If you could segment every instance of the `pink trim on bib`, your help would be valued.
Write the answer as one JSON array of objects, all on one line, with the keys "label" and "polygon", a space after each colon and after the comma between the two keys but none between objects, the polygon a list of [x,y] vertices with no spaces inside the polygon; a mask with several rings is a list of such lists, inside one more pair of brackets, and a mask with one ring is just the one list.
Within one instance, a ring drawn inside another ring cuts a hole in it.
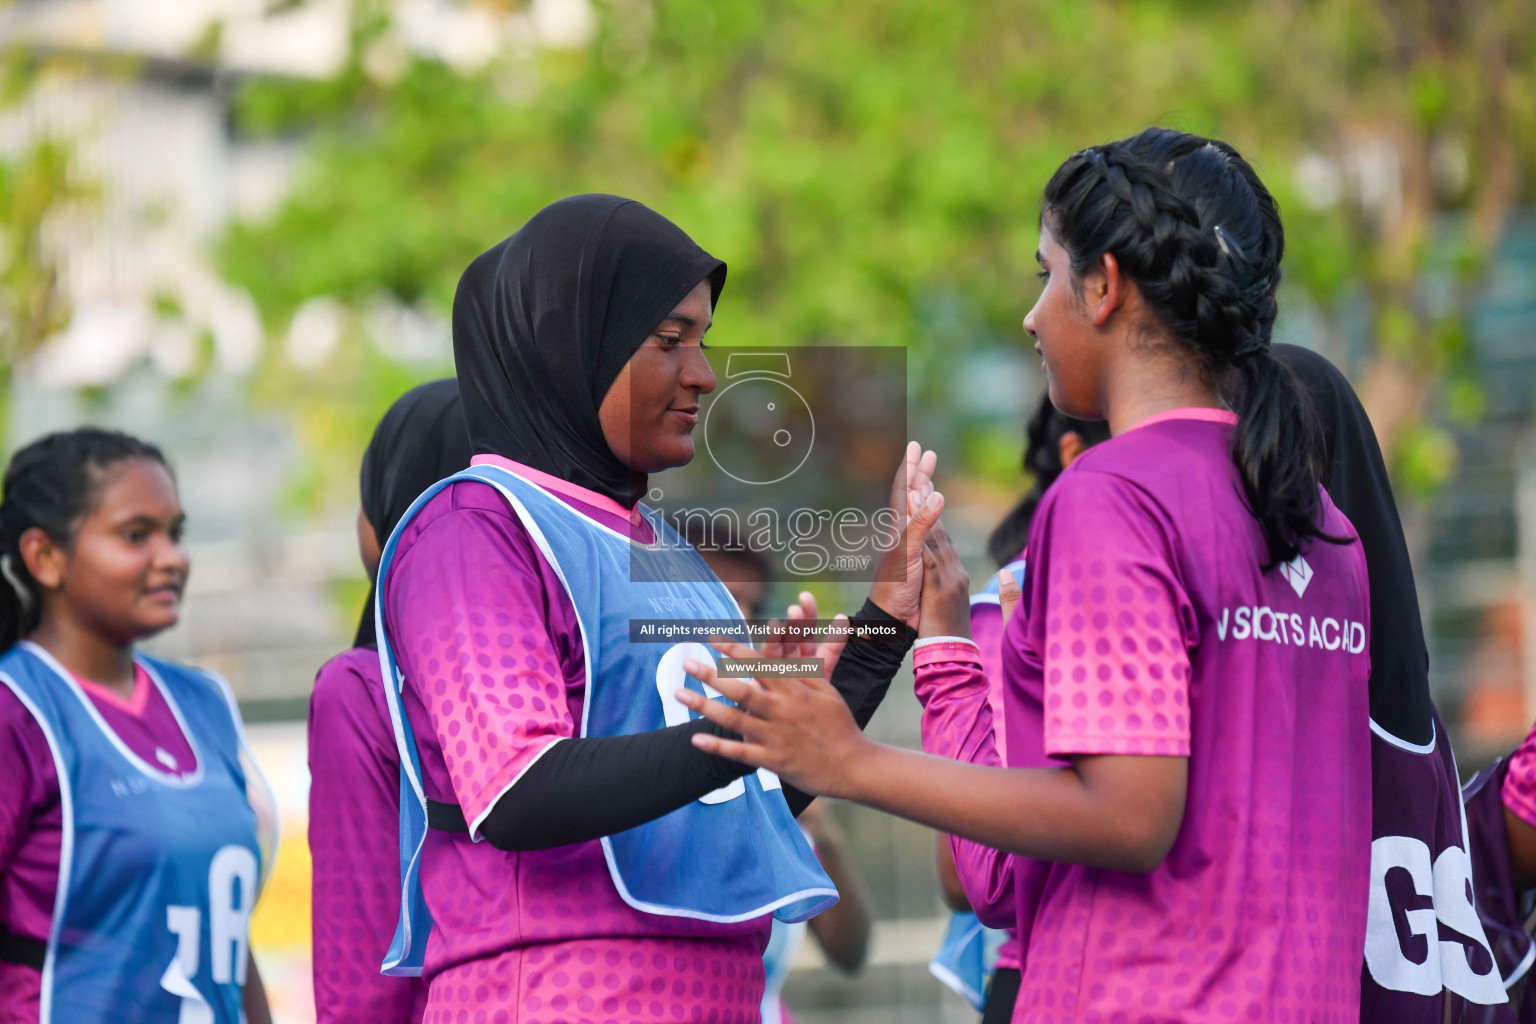
[{"label": "pink trim on bib", "polygon": [[146,671],[136,664],[133,689],[129,697],[124,697],[117,691],[105,685],[71,673],[76,682],[95,700],[109,704],[137,718],[142,715],[149,699],[151,682]]},{"label": "pink trim on bib", "polygon": [[637,508],[626,508],[612,498],[534,468],[494,454],[478,454],[471,459],[471,466],[492,465],[505,469],[546,490],[562,495],[599,510],[621,517],[636,525],[644,520]]}]

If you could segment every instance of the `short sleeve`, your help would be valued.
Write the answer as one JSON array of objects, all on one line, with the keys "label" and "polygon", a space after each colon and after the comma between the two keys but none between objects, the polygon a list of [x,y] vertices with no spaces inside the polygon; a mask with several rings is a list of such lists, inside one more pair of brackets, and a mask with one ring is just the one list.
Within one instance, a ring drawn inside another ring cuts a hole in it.
[{"label": "short sleeve", "polygon": [[1045,753],[1055,756],[1078,754],[1132,754],[1188,756],[1191,747],[1188,693],[1190,670],[1186,624],[1195,621],[1192,607],[1172,565],[1161,519],[1140,491],[1116,477],[1086,471],[1064,474],[1043,500],[1030,541],[1030,633],[1044,671]]},{"label": "short sleeve", "polygon": [[[397,660],[429,719],[432,736],[447,768],[456,799],[472,828],[552,742],[575,734],[575,722],[566,697],[565,679],[549,623],[546,593],[536,560],[541,558],[501,495],[482,485],[459,484],[449,490],[455,507],[426,524],[408,549],[398,556],[386,587],[386,609]],[[427,742],[418,723],[418,742]]]},{"label": "short sleeve", "polygon": [[1536,829],[1536,727],[1532,732],[1510,757],[1508,770],[1501,791],[1502,802],[1509,811]]}]

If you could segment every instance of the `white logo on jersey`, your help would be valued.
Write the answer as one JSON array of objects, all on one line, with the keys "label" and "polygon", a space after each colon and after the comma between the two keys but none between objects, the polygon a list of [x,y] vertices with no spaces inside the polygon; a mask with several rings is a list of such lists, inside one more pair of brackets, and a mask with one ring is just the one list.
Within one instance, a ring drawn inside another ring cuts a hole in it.
[{"label": "white logo on jersey", "polygon": [[1298,553],[1293,559],[1281,565],[1278,569],[1290,584],[1299,597],[1303,597],[1306,590],[1314,574],[1312,569],[1302,556]]},{"label": "white logo on jersey", "polygon": [[[1366,965],[1376,983],[1386,989],[1431,996],[1445,988],[1481,1006],[1507,1002],[1503,984],[1476,909],[1471,900],[1471,860],[1464,848],[1449,846],[1432,863],[1429,847],[1414,837],[1386,836],[1373,840],[1365,955]],[[1401,870],[1413,899],[1429,902],[1428,906],[1394,908],[1386,879],[1393,870]],[[1408,956],[1399,935],[1398,913],[1411,941],[1423,948]],[[1472,966],[1471,946],[1480,948],[1480,959],[1491,965],[1485,974],[1478,974]]]}]

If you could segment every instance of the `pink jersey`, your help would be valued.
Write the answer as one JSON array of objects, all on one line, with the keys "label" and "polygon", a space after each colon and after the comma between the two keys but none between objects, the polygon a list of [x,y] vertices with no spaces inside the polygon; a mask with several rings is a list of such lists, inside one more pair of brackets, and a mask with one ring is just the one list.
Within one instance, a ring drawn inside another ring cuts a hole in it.
[{"label": "pink jersey", "polygon": [[377,650],[357,647],[332,658],[317,674],[308,717],[310,784],[309,840],[313,866],[313,982],[318,1024],[406,1024],[421,1021],[428,986],[421,979],[385,977],[379,970],[400,910],[398,846],[390,841],[399,828],[399,758],[381,681]]},{"label": "pink jersey", "polygon": [[[610,878],[599,841],[539,851],[506,853],[468,836],[429,831],[423,853],[421,883],[434,923],[424,967],[430,982],[426,1022],[469,1022],[482,1009],[486,1020],[530,1024],[589,1019],[593,1021],[756,1020],[763,990],[763,953],[771,919],[725,924],[642,913],[624,903]],[[427,797],[459,804],[472,829],[551,743],[578,735],[585,685],[583,642],[574,610],[559,580],[501,494],[486,484],[462,481],[437,494],[402,531],[383,595],[390,635],[406,684],[403,703],[417,737]],[[649,526],[605,497],[514,464],[515,471],[554,492],[599,525],[650,541]]]},{"label": "pink jersey", "polygon": [[[1318,541],[1294,563],[1264,573],[1265,548],[1229,457],[1232,416],[1204,410],[1181,410],[1152,419],[1085,454],[1047,492],[1032,524],[1023,600],[1003,642],[1009,764],[1025,746],[1026,723],[1038,721],[1045,754],[1173,755],[1190,758],[1186,814],[1165,862],[1144,875],[1052,863],[1023,939],[1027,953],[1014,1021],[1356,1021],[1370,864],[1367,585],[1361,546]],[[1029,911],[1015,883],[1015,859],[956,842],[956,863],[984,921],[1006,920],[1009,905]],[[918,660],[919,696],[930,704],[964,701],[983,682],[974,646],[938,643],[924,648]],[[950,737],[941,753],[986,763],[996,758],[981,730]],[[1322,526],[1330,536],[1354,538],[1348,521],[1325,499]]]},{"label": "pink jersey", "polygon": [[1522,744],[1509,758],[1509,766],[1501,792],[1502,802],[1509,811],[1531,826],[1536,828],[1536,726]]},{"label": "pink jersey", "polygon": [[[57,887],[63,822],[58,774],[42,728],[9,687],[0,686],[0,765],[5,765],[5,782],[0,787],[0,931],[45,942],[50,931]],[[171,775],[195,773],[196,757],[163,694],[141,667],[137,668],[133,693],[125,699],[103,685],[76,678],[105,722],[134,754]],[[0,1024],[35,1024],[39,1018],[40,973],[32,968],[0,961]]]}]

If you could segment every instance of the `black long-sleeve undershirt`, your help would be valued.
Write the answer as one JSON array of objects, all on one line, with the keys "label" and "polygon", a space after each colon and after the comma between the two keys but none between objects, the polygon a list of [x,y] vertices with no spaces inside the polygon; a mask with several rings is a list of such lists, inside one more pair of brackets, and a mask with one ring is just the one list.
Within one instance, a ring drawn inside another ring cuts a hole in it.
[{"label": "black long-sleeve undershirt", "polygon": [[[495,847],[508,851],[538,850],[582,842],[623,831],[665,815],[752,771],[749,766],[701,751],[691,744],[692,735],[706,731],[729,737],[731,733],[703,719],[635,735],[569,739],[553,744],[495,804],[480,825],[480,834]],[[881,703],[900,664],[916,638],[916,631],[901,625],[902,641],[851,639],[830,677],[861,729],[866,727]],[[898,621],[868,600],[851,621],[852,628]],[[796,817],[815,798],[786,784],[782,792]]]}]

